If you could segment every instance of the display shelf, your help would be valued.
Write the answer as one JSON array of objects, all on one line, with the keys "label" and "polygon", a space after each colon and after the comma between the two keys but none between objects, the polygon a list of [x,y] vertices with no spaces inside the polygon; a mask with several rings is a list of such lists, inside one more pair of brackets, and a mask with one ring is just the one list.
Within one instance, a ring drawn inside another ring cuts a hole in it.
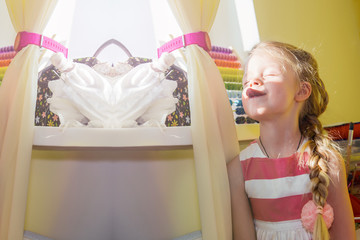
[{"label": "display shelf", "polygon": [[[48,127],[43,127],[35,126],[35,130],[33,144],[34,146],[55,147],[145,147],[168,146],[187,146],[192,145],[191,127],[167,127],[161,128],[157,127],[149,128],[132,128],[114,129],[92,128],[70,128]],[[243,141],[255,139],[258,135],[258,124],[249,124],[247,125],[237,125],[236,130],[239,141]]]},{"label": "display shelf", "polygon": [[48,127],[40,127],[36,126],[35,129],[33,145],[38,146],[72,147],[137,147],[142,146],[146,147],[153,146],[178,146],[191,145],[191,134],[190,127],[148,128],[131,128],[115,129],[93,128],[70,128]]},{"label": "display shelf", "polygon": [[[360,139],[354,139],[352,143],[351,152],[350,164],[351,163],[360,163]],[[345,159],[346,157],[346,149],[348,144],[348,140],[338,140],[340,141],[335,141],[339,144],[341,151],[341,153]]]}]

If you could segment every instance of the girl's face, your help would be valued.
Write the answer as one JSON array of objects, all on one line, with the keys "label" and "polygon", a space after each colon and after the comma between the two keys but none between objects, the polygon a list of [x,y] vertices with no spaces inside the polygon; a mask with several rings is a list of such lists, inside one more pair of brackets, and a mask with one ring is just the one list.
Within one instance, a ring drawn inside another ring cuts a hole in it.
[{"label": "girl's face", "polygon": [[242,98],[245,111],[250,117],[258,121],[273,119],[277,119],[282,115],[294,114],[295,106],[295,96],[299,85],[295,73],[288,64],[284,64],[277,58],[263,51],[260,51],[253,54],[249,61],[245,70],[243,81],[243,87]]}]

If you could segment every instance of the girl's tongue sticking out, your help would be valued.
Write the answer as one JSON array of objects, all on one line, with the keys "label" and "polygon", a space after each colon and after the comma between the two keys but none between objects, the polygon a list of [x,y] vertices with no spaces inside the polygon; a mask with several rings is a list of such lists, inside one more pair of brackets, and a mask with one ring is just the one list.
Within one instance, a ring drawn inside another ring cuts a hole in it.
[{"label": "girl's tongue sticking out", "polygon": [[265,95],[266,94],[262,91],[251,88],[248,88],[246,91],[246,95],[250,98],[261,96]]}]

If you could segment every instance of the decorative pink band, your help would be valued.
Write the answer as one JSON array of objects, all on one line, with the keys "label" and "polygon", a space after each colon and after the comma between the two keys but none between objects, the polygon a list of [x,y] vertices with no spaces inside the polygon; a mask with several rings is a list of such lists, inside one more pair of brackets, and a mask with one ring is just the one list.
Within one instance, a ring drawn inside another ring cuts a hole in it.
[{"label": "decorative pink band", "polygon": [[171,52],[182,47],[185,47],[189,45],[196,44],[198,45],[207,51],[211,51],[211,44],[210,39],[207,32],[204,32],[200,31],[198,32],[190,33],[177,37],[166,43],[157,49],[158,53],[158,57],[160,57],[162,53],[167,52]]},{"label": "decorative pink band", "polygon": [[59,52],[63,53],[66,58],[68,55],[68,49],[59,43],[52,39],[47,37],[40,34],[30,32],[22,31],[24,32],[19,32],[16,37],[14,45],[14,49],[17,53],[18,52],[23,48],[30,44],[36,45],[53,51],[54,52]]}]

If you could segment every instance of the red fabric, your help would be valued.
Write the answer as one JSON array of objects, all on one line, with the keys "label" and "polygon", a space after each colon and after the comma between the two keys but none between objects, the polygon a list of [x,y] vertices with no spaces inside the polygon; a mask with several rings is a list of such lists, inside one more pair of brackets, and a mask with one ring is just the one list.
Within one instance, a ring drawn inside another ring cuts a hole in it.
[{"label": "red fabric", "polygon": [[[329,135],[330,135],[333,140],[344,140],[348,139],[348,136],[350,124],[348,123],[340,125],[335,126],[327,127],[325,127],[325,130],[327,130]],[[355,139],[360,138],[360,122],[355,122],[357,123],[354,123],[353,135],[353,139]]]},{"label": "red fabric", "polygon": [[[309,172],[309,168],[302,168],[298,166],[298,158],[299,152],[289,157],[282,158],[276,159],[271,159],[271,161],[267,158],[251,158],[241,161],[242,168],[244,173],[244,180],[263,179],[274,179],[292,176],[296,176],[304,174]],[[308,159],[309,157],[307,152],[304,153],[304,158]]]},{"label": "red fabric", "polygon": [[[349,194],[352,207],[354,215],[354,217],[360,217],[360,200],[358,198],[351,194]],[[360,223],[360,220],[355,220],[355,222]]]},{"label": "red fabric", "polygon": [[[253,210],[254,218],[258,220],[274,222],[292,220],[299,219],[301,215],[301,211],[303,207],[312,197],[312,193],[307,193],[309,194],[291,196],[287,197],[272,199],[260,199],[252,198],[250,199],[251,205]],[[284,212],[284,208],[286,209]]]}]

